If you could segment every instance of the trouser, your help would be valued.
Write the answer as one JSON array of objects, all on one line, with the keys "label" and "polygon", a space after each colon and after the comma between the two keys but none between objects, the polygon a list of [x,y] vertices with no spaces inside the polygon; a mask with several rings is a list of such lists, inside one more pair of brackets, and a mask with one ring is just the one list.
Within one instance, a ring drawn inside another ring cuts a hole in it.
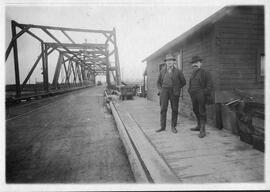
[{"label": "trouser", "polygon": [[196,117],[198,122],[206,122],[206,98],[203,92],[200,90],[201,91],[191,92],[190,93],[190,94],[192,102],[193,107],[193,111]]},{"label": "trouser", "polygon": [[168,106],[168,102],[170,101],[172,112],[172,116],[171,127],[176,127],[178,114],[179,97],[178,95],[174,95],[173,90],[173,88],[162,88],[160,94],[160,99],[161,113],[160,117],[161,129],[165,129],[166,127],[166,119]]}]

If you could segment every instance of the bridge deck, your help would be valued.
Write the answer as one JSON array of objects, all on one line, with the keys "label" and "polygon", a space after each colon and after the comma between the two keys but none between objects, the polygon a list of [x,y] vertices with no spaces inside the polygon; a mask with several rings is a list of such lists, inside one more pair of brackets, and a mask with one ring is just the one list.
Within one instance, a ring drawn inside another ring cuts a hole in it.
[{"label": "bridge deck", "polygon": [[[177,127],[178,133],[174,135],[169,128],[170,122],[170,115],[168,115],[167,126],[166,132],[156,133],[155,130],[159,129],[159,106],[155,103],[142,98],[136,98],[135,100],[117,101],[115,105],[119,115],[125,125],[125,117],[127,113],[136,122],[138,126],[145,134],[147,138],[153,145],[161,156],[167,163],[179,179],[179,182],[188,183],[213,183],[236,182],[264,182],[264,153],[261,152],[252,148],[252,146],[243,142],[236,136],[230,133],[208,126],[206,128],[207,136],[202,139],[198,138],[198,132],[193,132],[188,129],[195,126],[195,122],[184,117],[180,116]],[[170,114],[170,108],[167,113]]]},{"label": "bridge deck", "polygon": [[[135,181],[126,155],[112,116],[109,114],[104,106],[103,87],[93,87],[63,95],[44,99],[39,102],[35,102],[13,108],[8,111],[11,118],[6,121],[6,181],[9,183],[131,183]],[[20,115],[15,117],[14,115]]]}]

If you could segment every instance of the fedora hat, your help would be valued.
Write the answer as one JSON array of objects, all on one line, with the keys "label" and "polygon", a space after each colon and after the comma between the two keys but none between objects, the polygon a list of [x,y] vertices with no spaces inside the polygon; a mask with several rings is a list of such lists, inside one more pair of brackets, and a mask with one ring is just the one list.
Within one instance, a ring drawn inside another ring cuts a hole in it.
[{"label": "fedora hat", "polygon": [[175,57],[171,54],[167,54],[164,60],[165,62],[169,60],[173,60],[176,61]]},{"label": "fedora hat", "polygon": [[193,56],[191,61],[190,62],[190,63],[194,63],[198,61],[203,61],[202,57],[201,59],[200,56]]}]

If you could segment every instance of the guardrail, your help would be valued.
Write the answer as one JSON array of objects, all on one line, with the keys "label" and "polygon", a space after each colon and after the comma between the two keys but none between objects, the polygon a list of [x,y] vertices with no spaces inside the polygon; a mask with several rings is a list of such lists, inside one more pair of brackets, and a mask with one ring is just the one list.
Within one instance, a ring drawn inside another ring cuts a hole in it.
[{"label": "guardrail", "polygon": [[95,86],[96,85],[85,85],[87,86],[76,87],[67,89],[63,89],[55,90],[47,92],[35,94],[31,94],[25,95],[18,97],[12,97],[6,98],[6,103],[8,103],[19,102],[23,100],[27,100],[36,99],[40,97],[44,97],[57,95],[69,92],[74,91],[81,89],[82,89]]}]

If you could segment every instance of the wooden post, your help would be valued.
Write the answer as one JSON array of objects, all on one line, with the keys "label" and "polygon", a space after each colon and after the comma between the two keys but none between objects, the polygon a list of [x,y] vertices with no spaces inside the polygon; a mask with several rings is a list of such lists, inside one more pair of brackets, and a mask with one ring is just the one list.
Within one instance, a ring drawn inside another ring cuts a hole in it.
[{"label": "wooden post", "polygon": [[216,103],[215,105],[214,103],[215,110],[214,108],[216,115],[216,120],[215,124],[216,122],[216,126],[218,129],[222,129],[223,128],[222,121],[222,116],[221,112],[222,104],[220,103]]},{"label": "wooden post", "polygon": [[[14,61],[15,76],[16,88],[16,97],[20,97],[21,95],[20,82],[19,67],[18,54],[17,43],[17,39],[15,39],[13,43],[13,47]],[[16,34],[16,22],[14,21],[11,22],[12,34],[12,38],[15,38]]]}]

